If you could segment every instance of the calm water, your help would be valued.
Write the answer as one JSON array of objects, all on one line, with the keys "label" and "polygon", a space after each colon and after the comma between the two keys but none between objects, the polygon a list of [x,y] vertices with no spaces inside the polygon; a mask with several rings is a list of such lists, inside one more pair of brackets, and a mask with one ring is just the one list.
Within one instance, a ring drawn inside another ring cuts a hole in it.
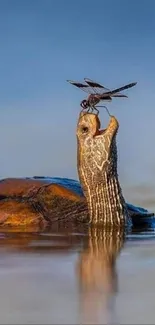
[{"label": "calm water", "polygon": [[42,233],[37,233],[36,230],[18,232],[18,229],[8,233],[1,230],[0,237],[0,324],[123,324],[155,324],[155,235],[153,231],[135,233],[127,236],[125,241],[122,233],[105,232],[101,230],[78,228],[71,226],[57,225],[55,229],[47,230]]}]

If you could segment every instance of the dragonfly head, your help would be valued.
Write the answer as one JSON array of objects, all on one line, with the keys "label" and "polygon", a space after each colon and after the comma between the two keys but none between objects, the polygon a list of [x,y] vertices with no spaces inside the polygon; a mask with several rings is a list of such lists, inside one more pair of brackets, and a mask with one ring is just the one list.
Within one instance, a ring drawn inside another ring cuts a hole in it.
[{"label": "dragonfly head", "polygon": [[89,106],[89,105],[87,100],[83,100],[80,104],[80,105],[83,109],[87,109]]}]

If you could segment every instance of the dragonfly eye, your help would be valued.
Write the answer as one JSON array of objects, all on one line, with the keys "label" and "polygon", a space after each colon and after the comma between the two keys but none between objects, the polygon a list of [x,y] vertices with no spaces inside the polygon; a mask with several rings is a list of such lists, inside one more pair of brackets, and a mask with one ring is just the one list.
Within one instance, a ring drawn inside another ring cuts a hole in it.
[{"label": "dragonfly eye", "polygon": [[88,106],[87,100],[83,100],[81,103],[81,107],[85,109],[89,107]]}]

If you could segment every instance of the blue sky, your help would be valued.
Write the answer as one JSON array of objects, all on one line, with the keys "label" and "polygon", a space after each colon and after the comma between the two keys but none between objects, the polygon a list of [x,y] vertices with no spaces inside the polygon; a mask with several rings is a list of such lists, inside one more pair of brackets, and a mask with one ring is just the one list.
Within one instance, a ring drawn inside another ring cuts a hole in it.
[{"label": "blue sky", "polygon": [[[119,174],[124,188],[143,185],[155,190],[155,132],[154,128],[155,118],[155,1],[113,1],[87,1],[21,0],[0,0],[0,7],[0,142],[1,154],[0,159],[1,177],[42,175],[61,176],[77,178],[76,163],[76,145],[75,128],[80,107],[79,104],[86,94],[68,84],[65,79],[83,80],[85,76],[102,83],[110,89],[132,81],[139,82],[136,87],[128,91],[129,99],[115,99],[109,106],[110,111],[117,116],[120,122],[120,131],[118,137],[119,167]],[[106,113],[102,110],[100,115],[104,126],[107,121]]]}]

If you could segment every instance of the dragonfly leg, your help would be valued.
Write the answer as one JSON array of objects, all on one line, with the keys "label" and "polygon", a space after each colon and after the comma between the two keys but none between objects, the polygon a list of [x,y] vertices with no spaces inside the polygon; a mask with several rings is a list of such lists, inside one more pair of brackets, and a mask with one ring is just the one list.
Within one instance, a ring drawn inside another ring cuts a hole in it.
[{"label": "dragonfly leg", "polygon": [[99,110],[94,106],[92,108],[92,112],[94,109],[97,113],[97,116],[99,114]]},{"label": "dragonfly leg", "polygon": [[111,115],[107,107],[105,105],[103,106],[96,106],[99,107],[104,107],[109,116],[111,116]]},{"label": "dragonfly leg", "polygon": [[91,108],[90,106],[87,110],[87,113],[89,113]]},{"label": "dragonfly leg", "polygon": [[87,110],[84,106],[84,108],[82,108],[81,112],[84,112],[86,114],[90,112],[91,107],[87,108]]}]

